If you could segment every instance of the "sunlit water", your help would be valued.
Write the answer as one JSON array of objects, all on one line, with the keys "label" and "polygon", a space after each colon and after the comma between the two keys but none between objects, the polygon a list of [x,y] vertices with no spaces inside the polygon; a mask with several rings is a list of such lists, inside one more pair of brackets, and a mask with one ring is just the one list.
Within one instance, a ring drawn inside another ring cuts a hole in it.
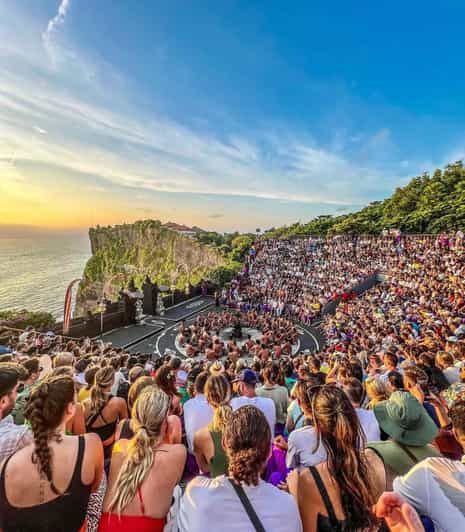
[{"label": "sunlit water", "polygon": [[91,256],[88,236],[72,234],[66,235],[36,235],[32,237],[16,238],[0,238],[0,311],[12,308],[51,312],[58,319],[62,319],[65,291],[70,281],[81,276],[88,258]]}]

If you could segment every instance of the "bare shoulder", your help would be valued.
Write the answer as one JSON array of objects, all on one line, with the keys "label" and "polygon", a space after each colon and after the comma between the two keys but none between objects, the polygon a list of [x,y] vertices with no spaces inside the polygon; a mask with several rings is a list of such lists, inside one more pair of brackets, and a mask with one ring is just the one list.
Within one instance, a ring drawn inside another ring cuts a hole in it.
[{"label": "bare shoulder", "polygon": [[102,443],[100,438],[97,434],[93,433],[87,433],[83,435],[84,439],[85,439],[86,447],[93,450],[96,450],[102,447]]},{"label": "bare shoulder", "polygon": [[208,427],[205,427],[195,432],[194,438],[194,442],[200,442],[204,441],[210,437],[210,433]]},{"label": "bare shoulder", "polygon": [[120,407],[125,406],[126,408],[126,401],[122,397],[114,396],[113,396],[110,401],[110,403],[116,407]]}]

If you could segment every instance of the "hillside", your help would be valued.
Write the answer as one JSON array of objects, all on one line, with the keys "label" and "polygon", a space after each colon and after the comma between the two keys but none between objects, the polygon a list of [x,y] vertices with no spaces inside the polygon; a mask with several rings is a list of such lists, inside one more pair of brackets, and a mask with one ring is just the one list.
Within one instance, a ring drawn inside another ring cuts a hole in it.
[{"label": "hillside", "polygon": [[76,298],[76,315],[82,315],[89,310],[94,311],[98,300],[102,294],[105,283],[105,295],[113,300],[117,300],[117,294],[120,288],[127,285],[129,279],[134,278],[136,286],[140,287],[146,275],[160,284],[170,286],[174,284],[179,288],[184,289],[187,282],[196,284],[209,273],[228,264],[227,259],[214,246],[207,246],[168,228],[158,221],[147,220],[118,226],[90,228],[89,235],[91,244],[92,256],[86,264]]},{"label": "hillside", "polygon": [[360,211],[341,216],[320,216],[305,224],[297,223],[287,227],[274,228],[266,232],[265,236],[285,238],[300,236],[318,235],[322,236],[347,233],[379,233],[385,228],[395,228],[407,233],[438,233],[444,231],[453,231],[459,228],[465,228],[465,169],[461,160],[446,166],[443,170],[438,169],[431,175],[425,173],[412,179],[406,186],[397,188],[391,197],[384,200],[371,203]]}]

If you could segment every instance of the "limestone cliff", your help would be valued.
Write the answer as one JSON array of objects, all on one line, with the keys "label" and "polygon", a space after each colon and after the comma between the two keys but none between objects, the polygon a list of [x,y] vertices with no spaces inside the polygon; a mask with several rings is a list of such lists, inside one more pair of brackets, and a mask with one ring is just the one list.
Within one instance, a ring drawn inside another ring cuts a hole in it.
[{"label": "limestone cliff", "polygon": [[97,303],[104,290],[107,298],[116,300],[118,291],[128,283],[129,279],[134,278],[136,286],[140,287],[146,275],[159,284],[170,286],[175,285],[179,288],[184,288],[187,282],[195,285],[210,271],[225,264],[225,258],[214,248],[203,245],[191,238],[165,227],[158,221],[147,220],[134,223],[108,227],[90,228],[89,235],[91,244],[92,256],[87,262],[77,294],[75,315],[83,315],[87,310],[95,311]]}]

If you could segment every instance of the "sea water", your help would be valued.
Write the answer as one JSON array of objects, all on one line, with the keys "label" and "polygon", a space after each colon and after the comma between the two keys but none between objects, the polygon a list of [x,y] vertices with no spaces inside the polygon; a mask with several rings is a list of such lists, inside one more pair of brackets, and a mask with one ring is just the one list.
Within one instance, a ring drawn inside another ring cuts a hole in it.
[{"label": "sea water", "polygon": [[0,311],[14,308],[50,312],[58,319],[62,319],[65,294],[68,284],[74,279],[81,277],[86,263],[91,256],[89,238],[85,233],[68,233],[62,234],[49,233],[18,237],[0,237]]}]

